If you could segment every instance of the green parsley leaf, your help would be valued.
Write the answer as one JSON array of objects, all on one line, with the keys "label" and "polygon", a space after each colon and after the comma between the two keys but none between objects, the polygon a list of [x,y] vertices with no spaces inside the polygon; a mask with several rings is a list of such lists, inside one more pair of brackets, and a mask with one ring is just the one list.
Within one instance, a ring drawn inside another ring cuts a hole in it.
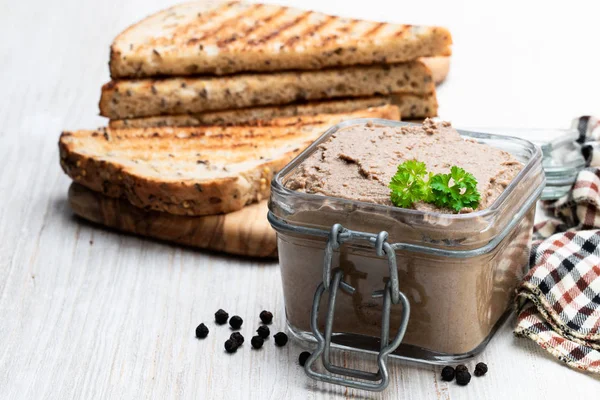
[{"label": "green parsley leaf", "polygon": [[430,183],[432,194],[432,203],[441,208],[449,208],[451,193],[450,189],[449,184],[451,178],[450,174],[437,174],[432,177]]},{"label": "green parsley leaf", "polygon": [[477,189],[477,182],[474,176],[463,169],[456,166],[452,166],[450,174],[437,174],[432,177],[431,182],[431,188],[433,196],[433,204],[442,208],[450,208],[458,212],[464,208],[470,208],[475,209],[479,206],[480,195]]},{"label": "green parsley leaf", "polygon": [[474,176],[461,168],[453,166],[449,174],[433,174],[427,171],[425,163],[415,160],[410,160],[399,165],[396,173],[389,184],[391,201],[396,207],[411,208],[415,202],[422,201],[433,204],[441,208],[449,208],[458,212],[464,208],[476,209],[479,205],[480,195],[477,189],[477,182]]},{"label": "green parsley leaf", "polygon": [[430,196],[431,192],[428,183],[424,178],[430,176],[427,172],[425,163],[415,160],[409,160],[399,165],[396,173],[392,178],[389,187],[391,191],[390,195],[392,203],[396,206],[406,208],[410,208],[415,202],[424,200]]}]

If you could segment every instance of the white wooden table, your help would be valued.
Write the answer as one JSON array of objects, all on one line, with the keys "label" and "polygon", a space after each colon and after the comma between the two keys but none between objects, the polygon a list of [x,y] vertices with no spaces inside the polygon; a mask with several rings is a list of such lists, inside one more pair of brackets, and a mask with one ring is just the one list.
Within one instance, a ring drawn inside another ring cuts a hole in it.
[{"label": "white wooden table", "polygon": [[[214,329],[204,342],[193,338],[197,323],[211,320],[213,311],[221,307],[246,318],[243,334],[249,339],[259,310],[270,309],[276,313],[273,329],[284,327],[283,302],[277,264],[205,253],[110,232],[74,219],[65,201],[69,179],[60,172],[56,142],[62,128],[92,128],[106,122],[96,116],[101,84],[106,81],[109,42],[122,28],[169,3],[161,0],[102,1],[8,0],[0,3],[0,324],[0,399],[96,399],[121,398],[276,399],[367,398],[446,399],[579,399],[598,394],[600,380],[563,367],[529,341],[512,337],[512,321],[500,331],[480,358],[491,366],[486,378],[475,378],[467,388],[440,382],[438,367],[418,367],[392,362],[392,384],[380,395],[311,382],[295,362],[301,349],[295,342],[280,350],[268,342],[262,351],[251,351],[248,345],[232,357],[225,355],[221,347],[228,328]],[[547,2],[504,1],[490,9],[482,1],[430,2],[372,0],[359,2],[289,1],[310,8],[354,16],[403,22],[444,24],[451,28],[456,42],[451,75],[440,91],[441,115],[463,126],[565,127],[578,114],[600,112],[597,29],[598,5],[561,1],[561,8],[550,7]],[[336,362],[365,367],[367,361],[354,355],[336,353]]]}]

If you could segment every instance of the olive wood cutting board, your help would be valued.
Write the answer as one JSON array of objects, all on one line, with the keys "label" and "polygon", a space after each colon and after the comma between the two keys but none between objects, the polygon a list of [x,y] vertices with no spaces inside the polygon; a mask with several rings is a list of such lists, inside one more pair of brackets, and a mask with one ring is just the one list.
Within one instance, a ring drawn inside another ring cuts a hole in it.
[{"label": "olive wood cutting board", "polygon": [[198,217],[178,216],[156,211],[146,211],[136,207],[124,200],[107,197],[73,182],[69,188],[68,197],[71,208],[75,214],[85,219],[120,231],[199,248],[252,257],[277,258],[276,235],[267,220],[267,201],[265,200],[228,214],[214,215]]}]

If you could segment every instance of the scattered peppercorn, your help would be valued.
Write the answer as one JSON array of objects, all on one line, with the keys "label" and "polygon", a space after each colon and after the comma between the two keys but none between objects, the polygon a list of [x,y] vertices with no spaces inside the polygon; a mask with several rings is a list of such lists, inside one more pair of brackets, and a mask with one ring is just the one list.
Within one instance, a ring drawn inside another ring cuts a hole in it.
[{"label": "scattered peppercorn", "polygon": [[447,381],[451,381],[454,379],[455,375],[455,370],[454,368],[450,366],[447,366],[443,368],[441,374],[442,380]]},{"label": "scattered peppercorn", "polygon": [[267,339],[270,334],[270,331],[268,327],[263,325],[264,326],[260,326],[257,330],[258,336],[259,336],[264,339]]},{"label": "scattered peppercorn", "polygon": [[465,386],[469,383],[471,379],[471,375],[468,371],[464,370],[457,370],[456,373],[456,381],[458,385]]},{"label": "scattered peppercorn", "polygon": [[455,371],[457,372],[461,371],[465,371],[468,372],[468,368],[464,365],[462,364],[455,366]]},{"label": "scattered peppercorn", "polygon": [[488,366],[485,363],[481,362],[475,366],[474,375],[478,377],[482,376],[486,374],[488,370]]},{"label": "scattered peppercorn", "polygon": [[300,352],[299,359],[299,364],[302,366],[304,366],[308,358],[310,357],[311,353],[305,351],[301,353]]},{"label": "scattered peppercorn", "polygon": [[278,332],[278,333],[274,335],[275,344],[281,347],[286,345],[288,341],[288,336],[283,332]]},{"label": "scattered peppercorn", "polygon": [[253,336],[251,340],[251,344],[255,349],[259,349],[263,346],[264,342],[264,339],[259,336]]},{"label": "scattered peppercorn", "polygon": [[243,336],[238,332],[235,332],[231,334],[230,339],[235,341],[237,343],[238,347],[242,345],[243,344],[245,340]]},{"label": "scattered peppercorn", "polygon": [[196,337],[200,339],[206,338],[209,332],[209,330],[204,323],[201,323],[196,329]]},{"label": "scattered peppercorn", "polygon": [[230,326],[234,329],[240,329],[241,325],[242,327],[243,320],[242,318],[236,315],[232,317],[231,317],[229,321]]},{"label": "scattered peppercorn", "polygon": [[238,347],[239,347],[236,341],[231,339],[229,339],[225,341],[224,345],[225,349],[228,353],[232,353],[236,352]]},{"label": "scattered peppercorn", "polygon": [[226,323],[229,317],[228,313],[222,309],[219,309],[215,314],[215,321],[217,324],[222,325]]},{"label": "scattered peppercorn", "polygon": [[262,322],[266,324],[270,324],[271,323],[273,318],[273,314],[271,312],[264,310],[260,313],[260,316],[259,316]]}]

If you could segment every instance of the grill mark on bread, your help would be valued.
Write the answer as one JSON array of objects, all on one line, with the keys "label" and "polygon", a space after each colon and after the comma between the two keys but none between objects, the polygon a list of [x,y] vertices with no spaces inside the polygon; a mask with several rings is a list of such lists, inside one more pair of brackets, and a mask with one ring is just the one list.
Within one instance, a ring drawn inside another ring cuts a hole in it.
[{"label": "grill mark on bread", "polygon": [[[221,30],[211,37],[206,37],[206,45],[210,45],[213,44],[220,48],[224,48],[229,44],[243,38],[247,35],[246,31],[251,31],[256,28],[256,25],[261,23],[263,16],[261,16],[262,12],[263,4],[254,4],[249,7],[243,12],[231,17],[229,20],[225,21],[221,27]],[[240,33],[239,31],[242,26],[237,26],[239,21],[245,20],[247,18],[255,22],[251,26]]]},{"label": "grill mark on bread", "polygon": [[337,20],[337,18],[333,16],[329,16],[323,21],[315,26],[310,26],[308,27],[298,35],[292,37],[285,42],[283,46],[291,46],[296,42],[309,36],[311,37],[328,25],[332,22]]},{"label": "grill mark on bread", "polygon": [[230,18],[226,19],[214,28],[202,34],[198,41],[202,41],[213,37],[216,39],[218,38],[217,34],[227,28],[236,24],[240,18],[244,18],[246,16],[251,15],[262,7],[262,4],[253,4],[245,9],[243,12],[236,14]]},{"label": "grill mark on bread", "polygon": [[[235,5],[240,3],[236,1],[230,1],[232,2],[225,3],[210,10],[206,12],[200,14],[194,24],[189,24],[181,26],[173,31],[173,35],[172,33],[173,38],[184,37],[193,27],[201,25],[220,15],[225,13]],[[202,39],[193,37],[187,40],[187,45],[193,46]],[[160,38],[164,40],[159,41],[163,44],[171,42],[169,38]],[[148,46],[152,46],[159,43],[157,40],[150,42]]]},{"label": "grill mark on bread", "polygon": [[318,45],[323,47],[329,43],[330,41],[335,40],[339,38],[339,34],[335,33],[334,34],[324,37]]},{"label": "grill mark on bread", "polygon": [[304,20],[310,16],[313,12],[307,11],[297,17],[293,20],[282,25],[274,29],[266,35],[258,39],[249,41],[248,44],[251,46],[255,46],[259,44],[264,46],[267,43],[273,39],[281,35],[285,31],[297,25]]},{"label": "grill mark on bread", "polygon": [[[260,5],[241,2],[217,3],[188,3],[173,7],[148,17],[122,32],[112,44],[110,65],[112,78],[211,74],[226,75],[238,72],[314,69],[344,65],[372,64],[384,61],[392,63],[403,62],[422,56],[449,55],[451,41],[449,33],[443,28],[423,27],[416,30],[402,25],[361,21],[361,29],[351,29],[356,21],[349,18],[331,17],[323,13],[306,11],[274,5]],[[273,43],[296,47],[301,45],[306,47],[301,57],[291,51],[282,52]],[[315,46],[322,39],[312,32],[319,29],[329,47],[326,52]],[[330,53],[334,37],[341,51],[332,58]],[[369,40],[375,37],[382,39],[376,48],[369,48]],[[317,28],[330,18],[335,20],[335,26]],[[207,44],[215,46],[209,58],[203,51]],[[404,37],[398,43],[394,43],[394,37]],[[241,57],[237,57],[240,51],[249,52]]]},{"label": "grill mark on bread", "polygon": [[379,23],[378,23],[372,28],[363,34],[362,38],[365,39],[366,39],[372,36],[375,36],[380,29],[386,25],[386,24],[381,22]]},{"label": "grill mark on bread", "polygon": [[[273,20],[278,18],[282,15],[286,13],[287,9],[278,9],[273,13],[267,16],[262,19],[258,19],[253,26],[243,31],[236,39],[244,39],[261,28],[269,25]],[[216,42],[216,45],[221,48],[226,47],[228,44],[233,42],[233,40],[223,39]]]},{"label": "grill mark on bread", "polygon": [[[125,129],[113,131],[120,133],[115,137],[119,140],[111,145],[111,149],[122,152],[126,151],[134,158],[147,159],[145,149],[135,152],[140,149],[140,143],[162,153],[153,153],[150,159],[159,160],[174,158],[173,151],[181,153],[180,149],[171,147],[178,142],[190,145],[196,143],[204,149],[217,149],[221,151],[226,149],[247,146],[253,147],[257,139],[266,139],[273,141],[287,139],[294,136],[303,137],[302,129],[325,124],[332,118],[323,115],[314,117],[282,118],[280,123],[259,128],[253,127],[240,132],[239,127],[209,127],[202,129],[192,128],[173,130],[141,129]],[[181,159],[177,162],[184,164],[190,160]],[[73,133],[65,132],[62,137],[68,137]],[[159,141],[153,148],[150,141]],[[99,132],[92,132],[90,136],[95,137]],[[362,114],[366,111],[357,111]],[[195,154],[194,150],[189,153]]]},{"label": "grill mark on bread", "polygon": [[393,36],[395,37],[399,37],[403,36],[410,30],[411,26],[409,25],[403,25],[400,29],[395,32]]},{"label": "grill mark on bread", "polygon": [[[273,14],[261,20],[257,21],[256,25],[252,31],[246,34],[245,41],[239,41],[236,43],[228,45],[225,51],[229,50],[230,51],[235,48],[246,48],[264,33],[270,33],[272,29],[273,25],[276,25],[278,20],[285,16],[289,10],[288,8],[282,7]],[[256,38],[250,39],[253,35]]]},{"label": "grill mark on bread", "polygon": [[[349,22],[337,29],[339,33],[340,32],[343,33],[347,33],[352,30],[357,23],[361,21],[354,19],[350,19]],[[336,21],[340,22],[339,20]]]},{"label": "grill mark on bread", "polygon": [[[363,21],[351,19],[348,24],[341,26],[343,27],[347,27],[347,30],[343,30],[339,28],[333,30],[333,31],[329,36],[322,37],[320,41],[317,40],[313,43],[309,43],[313,46],[318,47],[323,47],[333,40],[337,40],[340,36],[340,33],[346,33],[354,28],[358,23]],[[340,22],[340,20],[336,18],[336,22]],[[341,52],[343,50],[340,48]],[[351,49],[346,49],[349,50]]]}]

